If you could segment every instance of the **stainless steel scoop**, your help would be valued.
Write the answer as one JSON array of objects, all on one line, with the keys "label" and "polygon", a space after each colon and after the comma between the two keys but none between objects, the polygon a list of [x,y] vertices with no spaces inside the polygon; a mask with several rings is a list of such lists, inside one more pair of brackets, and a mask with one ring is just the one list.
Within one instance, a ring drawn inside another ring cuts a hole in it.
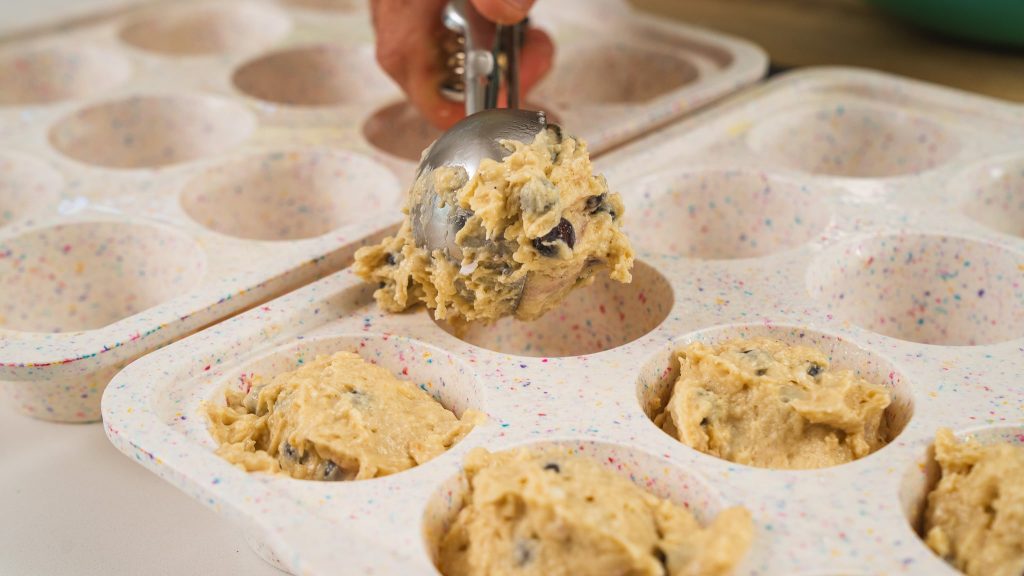
[{"label": "stainless steel scoop", "polygon": [[[462,167],[471,180],[484,158],[501,162],[511,151],[500,143],[505,139],[531,144],[544,129],[553,129],[560,138],[562,132],[557,125],[549,124],[543,112],[519,110],[518,53],[524,23],[497,28],[493,51],[487,52],[481,49],[483,43],[481,29],[486,23],[475,11],[468,0],[452,0],[444,12],[445,26],[462,35],[460,42],[464,51],[457,60],[460,82],[443,84],[441,92],[452,97],[453,86],[459,84],[467,116],[439,137],[424,154],[416,173],[416,181],[423,179],[422,192],[409,207],[414,240],[418,246],[432,252],[441,248],[449,260],[461,265],[464,253],[454,239],[472,213],[467,210],[445,203],[435,189],[431,172],[442,166]],[[528,278],[518,286],[517,310],[529,310],[562,284],[549,279],[534,281]],[[507,74],[506,83],[509,109],[496,109],[503,71]]]},{"label": "stainless steel scoop", "polygon": [[[465,118],[439,137],[426,152],[421,161],[416,174],[417,180],[440,166],[462,167],[470,180],[476,172],[482,160],[488,158],[500,162],[510,151],[499,143],[502,139],[531,143],[541,131],[550,126],[557,130],[557,125],[548,125],[544,112],[506,109],[493,109],[479,112]],[[419,246],[431,251],[439,248],[444,249],[451,260],[458,262],[462,260],[462,250],[455,242],[455,236],[471,214],[461,209],[442,204],[442,200],[433,188],[433,181],[429,177],[426,182],[426,191],[410,209],[414,239]]]}]

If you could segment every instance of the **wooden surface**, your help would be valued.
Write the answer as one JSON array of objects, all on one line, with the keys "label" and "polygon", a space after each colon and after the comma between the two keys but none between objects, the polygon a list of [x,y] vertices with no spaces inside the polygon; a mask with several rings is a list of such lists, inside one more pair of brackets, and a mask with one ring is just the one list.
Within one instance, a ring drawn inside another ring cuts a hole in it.
[{"label": "wooden surface", "polygon": [[977,46],[939,37],[910,26],[859,0],[632,0],[635,5],[650,12],[743,37],[763,47],[768,53],[773,66],[783,68],[813,65],[846,65],[878,69],[1024,103],[1024,52]]}]

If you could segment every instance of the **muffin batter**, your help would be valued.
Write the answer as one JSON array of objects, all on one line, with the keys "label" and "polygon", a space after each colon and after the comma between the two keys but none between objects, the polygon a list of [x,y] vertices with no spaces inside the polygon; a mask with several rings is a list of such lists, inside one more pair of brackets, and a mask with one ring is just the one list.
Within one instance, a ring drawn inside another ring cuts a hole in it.
[{"label": "muffin batter", "polygon": [[648,493],[623,476],[608,471],[590,459],[553,450],[539,452],[522,449],[493,454],[478,448],[469,453],[464,464],[469,487],[465,505],[440,543],[437,567],[447,576],[496,575],[670,575],[712,576],[730,573],[749,547],[753,531],[749,513],[740,507],[723,511],[708,528],[702,528],[687,509]]},{"label": "muffin batter", "polygon": [[1024,447],[1006,443],[983,446],[973,441],[958,442],[950,430],[941,428],[935,437],[935,457],[941,469],[941,479],[928,497],[924,526],[926,542],[930,548],[968,576],[1019,576],[1024,573]]},{"label": "muffin batter", "polygon": [[[363,278],[381,285],[374,295],[381,308],[395,313],[422,302],[440,319],[493,320],[510,314],[521,320],[534,320],[555,306],[574,288],[592,283],[596,272],[607,269],[612,280],[630,283],[633,252],[620,227],[624,210],[620,195],[610,192],[603,176],[593,174],[585,144],[550,127],[540,133],[532,144],[504,140],[511,153],[501,162],[485,159],[471,180],[463,168],[441,167],[421,176],[414,185],[405,208],[406,217],[397,235],[385,239],[380,245],[361,248],[356,254],[355,272]],[[454,206],[462,225],[454,239],[462,253],[461,261],[451,261],[440,248],[430,253],[416,245],[410,211],[432,187],[447,206]]]},{"label": "muffin batter", "polygon": [[825,354],[814,348],[790,345],[769,338],[759,337],[746,340],[734,340],[712,347],[696,342],[678,352],[680,373],[667,405],[653,420],[668,433],[695,449],[737,463],[761,467],[792,469],[820,468],[849,462],[875,451],[888,441],[883,413],[892,400],[888,389],[857,377],[850,371],[831,371]]},{"label": "muffin batter", "polygon": [[321,356],[293,371],[280,374],[266,384],[260,376],[251,377],[246,390],[230,389],[226,392],[226,405],[208,405],[207,413],[211,421],[211,433],[219,443],[217,454],[247,471],[282,472],[298,479],[325,480],[357,480],[386,476],[421,464],[439,455],[464,437],[484,416],[478,412],[467,409],[461,420],[413,383],[399,379],[386,369],[368,363],[355,353],[339,352],[329,356]]}]

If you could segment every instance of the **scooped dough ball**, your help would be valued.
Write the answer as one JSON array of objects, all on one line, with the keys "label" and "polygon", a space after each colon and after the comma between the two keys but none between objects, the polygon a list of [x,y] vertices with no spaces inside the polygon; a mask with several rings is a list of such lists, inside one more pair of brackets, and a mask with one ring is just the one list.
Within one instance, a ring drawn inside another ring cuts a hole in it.
[{"label": "scooped dough ball", "polygon": [[677,352],[680,372],[667,405],[653,420],[668,433],[695,449],[736,463],[769,468],[798,469],[820,468],[850,462],[877,450],[887,442],[888,434],[884,413],[892,399],[887,387],[871,383],[847,370],[832,370],[824,352],[807,346],[792,346],[777,340],[761,337],[729,341],[712,347],[696,342]]},{"label": "scooped dough ball", "polygon": [[[559,304],[572,289],[590,284],[598,272],[606,270],[614,281],[630,282],[633,252],[621,228],[624,209],[620,196],[610,191],[603,176],[594,175],[585,144],[550,128],[539,133],[532,144],[504,140],[503,144],[511,151],[501,162],[485,159],[471,180],[463,168],[439,167],[420,176],[409,195],[404,222],[396,236],[384,239],[379,245],[359,249],[353,269],[363,278],[380,285],[374,296],[383,310],[398,312],[422,302],[440,319],[488,321],[511,315],[522,320],[534,320]],[[429,252],[416,244],[411,211],[432,188],[455,213],[458,230],[454,239],[461,252],[461,261],[452,261],[441,248]]]},{"label": "scooped dough ball", "polygon": [[467,456],[464,469],[469,488],[464,505],[439,545],[438,567],[445,576],[512,575],[519,576],[692,575],[713,576],[729,574],[748,549],[753,532],[750,515],[744,508],[725,509],[708,527],[702,527],[687,509],[642,490],[627,478],[606,469],[593,460],[561,451],[520,449],[497,453],[476,449]]},{"label": "scooped dough ball", "polygon": [[329,356],[321,356],[295,370],[279,374],[267,383],[259,375],[246,380],[244,389],[228,389],[225,404],[207,405],[211,433],[220,445],[216,453],[245,470],[286,474],[299,479],[322,480],[359,480],[385,476],[408,469],[435,458],[463,438],[484,416],[477,411],[468,410],[459,418],[412,382],[399,379],[386,369],[369,363],[353,352],[339,352]]},{"label": "scooped dough ball", "polygon": [[935,438],[935,458],[941,470],[941,479],[928,496],[924,526],[925,539],[930,548],[968,576],[1019,576],[1024,573],[1024,446],[1003,443],[982,445],[972,440],[958,441],[949,429],[940,429]]}]

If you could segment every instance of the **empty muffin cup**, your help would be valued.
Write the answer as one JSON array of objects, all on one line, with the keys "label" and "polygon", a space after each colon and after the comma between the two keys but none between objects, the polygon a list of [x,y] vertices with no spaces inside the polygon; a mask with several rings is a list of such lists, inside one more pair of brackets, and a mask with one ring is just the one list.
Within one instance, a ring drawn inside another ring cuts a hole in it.
[{"label": "empty muffin cup", "polygon": [[59,152],[78,161],[103,167],[123,169],[155,168],[179,163],[225,152],[246,139],[255,128],[255,118],[249,111],[237,104],[211,97],[192,95],[166,96],[146,95],[111,101],[87,107],[61,119],[50,129],[49,140]]},{"label": "empty muffin cup", "polygon": [[159,7],[129,21],[120,32],[120,38],[127,44],[146,51],[176,56],[189,56],[228,53],[257,49],[275,42],[287,34],[291,26],[289,19],[283,12],[268,4],[249,2],[216,2]]},{"label": "empty muffin cup", "polygon": [[891,234],[847,241],[829,247],[815,258],[808,271],[807,284],[811,295],[839,319],[887,336],[918,343],[950,346],[994,344],[1024,336],[1024,285],[1020,282],[1024,267],[1024,255],[1006,247],[967,238],[928,234]]},{"label": "empty muffin cup", "polygon": [[188,292],[203,280],[206,260],[202,249],[189,237],[170,229],[153,225],[106,221],[72,223],[34,230],[0,242],[0,269],[0,281],[5,297],[0,303],[0,329],[42,333],[78,332],[102,328]]},{"label": "empty muffin cup", "polygon": [[363,135],[372,146],[394,156],[418,163],[424,150],[432,144],[442,132],[431,124],[410,104],[403,100],[386,106],[373,113],[363,124]]},{"label": "empty muffin cup", "polygon": [[[680,376],[679,352],[692,343],[699,342],[708,346],[714,346],[737,340],[747,340],[764,337],[779,341],[789,346],[803,346],[821,351],[829,361],[829,370],[849,370],[855,377],[864,379],[870,384],[885,387],[890,395],[890,401],[882,414],[878,430],[885,445],[891,442],[902,432],[913,416],[914,402],[911,388],[898,369],[887,359],[842,337],[799,326],[770,323],[772,324],[725,325],[696,332],[674,340],[647,359],[642,366],[636,385],[637,398],[643,412],[653,421],[663,413],[668,405]],[[822,424],[807,423],[806,430],[828,425],[825,418]],[[782,390],[780,396],[784,402],[792,402],[785,395],[799,393]],[[766,407],[754,407],[751,418],[755,418]],[[807,407],[803,413],[813,414],[813,408]],[[723,369],[723,378],[731,373]],[[691,409],[702,409],[695,403]],[[761,449],[772,447],[766,443]],[[761,354],[755,350],[746,353]],[[876,451],[886,450],[884,445]],[[736,437],[742,437],[738,431]]]},{"label": "empty muffin cup", "polygon": [[467,343],[505,354],[533,357],[560,357],[592,354],[609,350],[639,339],[659,326],[669,313],[674,303],[673,291],[667,280],[650,265],[635,261],[632,282],[628,284],[613,281],[601,273],[589,287],[574,289],[560,305],[535,321],[527,322],[505,317],[491,324],[472,323],[457,330],[439,320],[437,325]]},{"label": "empty muffin cup", "polygon": [[768,115],[748,132],[747,142],[752,150],[778,165],[810,173],[855,178],[882,178],[920,173],[940,166],[955,156],[959,148],[957,138],[937,123],[923,116],[902,109],[855,103],[809,106]]},{"label": "empty muffin cup", "polygon": [[42,162],[28,156],[7,152],[0,152],[0,228],[8,224],[28,219],[54,209],[58,203],[64,182],[60,174]]},{"label": "empty muffin cup", "polygon": [[309,107],[338,106],[378,101],[382,96],[393,91],[393,85],[376,64],[371,47],[357,47],[323,44],[288,49],[264,55],[242,65],[233,75],[233,83],[240,92],[257,99],[279,104]]},{"label": "empty muffin cup", "polygon": [[[372,146],[393,156],[409,161],[418,163],[423,152],[443,133],[427,121],[409,102],[402,100],[385,106],[377,110],[365,120],[362,129],[363,135]],[[532,110],[544,110],[544,107],[527,101],[522,108]],[[559,122],[558,118],[545,110],[547,121],[555,124]]]},{"label": "empty muffin cup", "polygon": [[698,70],[692,62],[679,54],[612,41],[602,41],[595,43],[586,43],[559,53],[551,74],[538,86],[534,94],[537,99],[566,110],[595,105],[635,105],[642,104],[679,89],[698,79]]},{"label": "empty muffin cup", "polygon": [[996,231],[1024,238],[1024,155],[1015,154],[983,162],[968,169],[962,178],[955,180],[957,186],[963,188],[964,200],[961,208],[972,219]]},{"label": "empty muffin cup", "polygon": [[131,74],[131,66],[125,56],[117,51],[88,45],[74,46],[52,45],[8,51],[0,55],[0,106],[21,106],[44,105],[63,100],[86,97],[106,91],[125,81]]},{"label": "empty muffin cup", "polygon": [[822,197],[828,192],[813,184],[805,184],[768,173],[744,169],[723,169],[691,170],[687,169],[654,174],[630,186],[626,193],[632,199],[626,224],[631,241],[639,248],[651,252],[704,259],[726,259],[759,257],[794,248],[812,240],[830,223],[830,213]]},{"label": "empty muffin cup", "polygon": [[113,50],[86,45],[50,45],[4,52],[0,57],[0,106],[23,106],[47,104],[72,99],[89,97],[103,92],[121,83],[131,75],[131,65],[125,56]]},{"label": "empty muffin cup", "polygon": [[319,236],[346,225],[358,222],[386,210],[396,210],[400,202],[399,183],[388,169],[361,155],[341,150],[312,149],[259,154],[215,167],[199,175],[185,186],[181,199],[182,207],[191,218],[205,227],[230,236],[260,240],[295,240]]}]

